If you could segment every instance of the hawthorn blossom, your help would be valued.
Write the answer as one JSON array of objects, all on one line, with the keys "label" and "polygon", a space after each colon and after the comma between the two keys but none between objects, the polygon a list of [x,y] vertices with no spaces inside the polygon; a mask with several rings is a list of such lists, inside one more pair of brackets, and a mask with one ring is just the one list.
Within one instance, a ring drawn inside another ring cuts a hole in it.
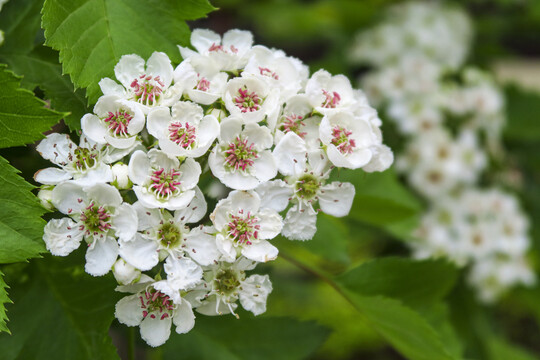
[{"label": "hawthorn blossom", "polygon": [[218,120],[212,115],[208,115],[204,116],[202,108],[197,104],[190,102],[176,102],[171,109],[164,107],[153,108],[148,115],[148,132],[159,140],[160,149],[170,156],[176,156],[199,157],[205,154],[219,134],[220,128]]},{"label": "hawthorn blossom", "polygon": [[244,309],[250,311],[255,315],[259,315],[265,312],[267,299],[272,290],[272,285],[268,275],[255,275],[247,276],[246,271],[251,270],[256,267],[257,262],[241,257],[232,263],[219,263],[211,266],[204,274],[204,286],[198,288],[203,290],[204,295],[195,309],[202,314],[212,316],[230,313],[237,316],[234,312],[238,305],[235,303],[239,300]]},{"label": "hawthorn blossom", "polygon": [[274,260],[277,256],[279,250],[267,241],[277,236],[283,227],[282,219],[276,211],[268,208],[261,208],[261,200],[258,194],[252,191],[232,191],[227,198],[219,201],[210,217],[216,232],[216,243],[219,250],[224,256],[225,261],[233,262],[241,255],[251,260],[263,262]]},{"label": "hawthorn blossom", "polygon": [[276,145],[286,133],[292,132],[296,134],[301,138],[305,140],[309,148],[314,149],[320,148],[319,132],[319,128],[321,117],[313,114],[313,108],[309,101],[308,97],[304,94],[299,94],[289,98],[279,118],[277,123],[274,141]]},{"label": "hawthorn blossom", "polygon": [[225,33],[222,38],[216,33],[210,30],[204,29],[194,29],[191,34],[191,44],[198,51],[194,51],[186,47],[178,46],[183,59],[192,59],[200,57],[206,57],[213,61],[220,70],[229,71],[234,71],[242,68],[247,64],[249,52],[253,43],[253,35],[249,32],[236,29],[230,30]]},{"label": "hawthorn blossom", "polygon": [[137,140],[137,134],[143,130],[145,123],[145,116],[141,109],[133,102],[127,101],[116,95],[106,95],[99,98],[94,108],[94,114],[85,114],[81,120],[82,129],[85,135],[97,143],[102,144],[108,143],[114,147],[121,149],[132,148]]},{"label": "hawthorn blossom", "polygon": [[161,52],[154,52],[150,57],[146,63],[140,56],[134,54],[124,55],[119,60],[114,69],[115,75],[120,84],[109,78],[102,79],[99,83],[101,89],[104,95],[116,95],[126,100],[132,101],[137,104],[144,114],[147,114],[152,107],[163,105],[168,105],[168,91],[173,79],[173,68],[170,60],[166,54]]},{"label": "hawthorn blossom", "polygon": [[62,213],[69,216],[61,219],[54,219],[49,221],[45,228],[43,239],[48,249],[53,255],[66,256],[78,247],[83,239],[88,243],[85,271],[94,276],[100,276],[106,274],[117,260],[118,250],[117,238],[126,241],[130,239],[136,234],[137,216],[135,211],[128,203],[123,203],[122,198],[117,189],[110,185],[98,183],[88,187],[84,187],[72,182],[63,182],[54,188],[52,195],[52,204]]},{"label": "hawthorn blossom", "polygon": [[344,110],[352,111],[357,102],[355,93],[348,78],[343,75],[339,75],[333,76],[326,71],[321,69],[313,74],[306,84],[305,92],[308,97],[310,102],[314,109],[320,113],[325,115],[333,113],[337,111]]},{"label": "hawthorn blossom", "polygon": [[213,149],[208,159],[208,163],[213,175],[217,177],[223,184],[233,189],[244,190],[254,189],[258,185],[275,177],[277,173],[277,169],[274,157],[269,149],[273,144],[273,139],[270,130],[266,127],[251,123],[243,125],[241,119],[230,117],[222,121],[219,139],[219,143]]},{"label": "hawthorn blossom", "polygon": [[201,167],[196,161],[191,158],[185,159],[181,165],[177,158],[172,158],[162,151],[153,149],[146,153],[140,150],[135,151],[132,155],[129,164],[129,177],[134,184],[133,189],[138,199],[145,207],[152,208],[165,208],[171,210],[177,210],[186,208],[196,194],[194,189],[197,184],[201,171]]}]

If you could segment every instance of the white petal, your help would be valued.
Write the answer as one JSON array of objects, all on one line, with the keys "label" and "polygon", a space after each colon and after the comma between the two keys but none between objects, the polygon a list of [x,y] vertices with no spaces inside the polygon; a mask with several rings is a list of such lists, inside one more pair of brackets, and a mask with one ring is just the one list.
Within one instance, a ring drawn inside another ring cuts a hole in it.
[{"label": "white petal", "polygon": [[162,320],[157,315],[154,319],[149,315],[140,323],[140,333],[143,340],[145,340],[148,345],[155,347],[159,346],[163,344],[169,339],[171,331],[171,326],[172,320],[169,316]]},{"label": "white petal", "polygon": [[115,235],[122,240],[129,241],[134,237],[136,232],[138,228],[138,217],[136,211],[130,204],[124,203],[117,207],[112,220],[112,227],[115,231]]},{"label": "white petal", "polygon": [[72,182],[65,182],[58,185],[53,189],[51,202],[59,211],[67,215],[71,215],[84,209],[87,205],[85,200],[87,199],[87,194],[84,192],[82,187]]},{"label": "white petal", "polygon": [[228,199],[230,199],[230,203],[235,210],[243,210],[245,214],[249,212],[253,214],[258,212],[261,203],[259,195],[253,191],[240,191],[236,190],[229,193]]},{"label": "white petal", "polygon": [[242,306],[245,310],[251,311],[255,315],[260,315],[266,311],[266,304],[268,295],[272,292],[272,285],[268,275],[252,275],[245,280],[241,285],[242,289],[239,294],[239,298]]},{"label": "white petal", "polygon": [[85,114],[81,120],[82,131],[87,137],[96,142],[102,144],[106,143],[105,135],[107,135],[107,131],[106,127],[102,124],[100,120],[96,115],[92,114]]},{"label": "white petal", "polygon": [[58,168],[52,168],[48,168],[42,169],[35,173],[34,180],[42,184],[51,185],[56,185],[63,181],[71,179],[72,177],[70,174],[63,170]]},{"label": "white petal", "polygon": [[85,192],[87,193],[89,198],[96,201],[100,205],[110,206],[117,207],[121,204],[123,200],[118,190],[113,185],[99,183],[92,186],[84,188]]},{"label": "white petal", "polygon": [[130,159],[129,165],[129,177],[134,184],[140,185],[144,184],[146,180],[150,170],[150,162],[148,158],[147,154],[142,151],[138,150],[133,153]]},{"label": "white petal", "polygon": [[181,186],[182,190],[188,190],[194,188],[197,184],[202,171],[201,172],[201,167],[199,163],[191,158],[187,158],[180,167],[179,171],[181,172],[181,177],[180,175],[179,181],[181,182]]},{"label": "white petal", "polygon": [[167,259],[164,266],[165,271],[167,274],[167,281],[174,290],[187,290],[193,287],[202,280],[203,273],[200,266],[189,258],[184,258],[178,259],[170,256]]},{"label": "white petal", "polygon": [[361,169],[367,172],[383,171],[387,169],[391,166],[394,161],[394,155],[391,149],[385,145],[381,145],[377,150],[378,150],[374,155],[370,162]]},{"label": "white petal", "polygon": [[79,247],[83,237],[84,231],[79,230],[78,225],[68,217],[60,219],[53,219],[48,222],[44,229],[43,239],[48,250],[55,256],[66,256]]},{"label": "white petal", "polygon": [[144,73],[145,61],[139,56],[135,54],[131,54],[127,55],[123,55],[117,64],[114,69],[116,77],[124,86],[127,90],[131,87],[131,83],[137,78]]},{"label": "white petal", "polygon": [[137,201],[132,206],[135,210],[137,214],[138,220],[138,225],[137,230],[140,231],[148,229],[153,227],[157,227],[162,219],[159,209],[150,209],[145,207],[141,202]]},{"label": "white petal", "polygon": [[115,307],[115,316],[118,320],[121,323],[128,326],[138,326],[141,322],[143,318],[143,313],[139,296],[136,294],[134,295],[127,296],[118,301]]},{"label": "white petal", "polygon": [[265,182],[270,180],[274,178],[277,174],[277,167],[275,159],[271,152],[268,150],[266,150],[258,153],[258,158],[254,160],[254,163],[252,167],[255,177],[261,182]]},{"label": "white petal", "polygon": [[167,136],[168,132],[168,128],[171,118],[170,111],[168,107],[157,107],[150,110],[150,111],[147,117],[147,129],[150,134],[156,138],[161,139]]},{"label": "white petal", "polygon": [[261,198],[261,208],[270,208],[275,210],[279,212],[283,211],[287,207],[289,203],[289,199],[294,195],[294,189],[282,180],[276,180],[272,181],[266,182],[260,184],[256,189]]},{"label": "white petal", "polygon": [[186,251],[192,259],[201,265],[205,266],[210,265],[219,259],[220,255],[216,245],[216,237],[207,233],[208,228],[195,228],[188,234],[185,241]]},{"label": "white petal", "polygon": [[312,239],[316,232],[316,227],[317,213],[310,207],[304,207],[303,212],[298,210],[298,205],[294,205],[288,212],[286,216],[284,226],[281,234],[291,240],[308,240]]},{"label": "white petal", "polygon": [[184,209],[175,211],[174,216],[176,222],[187,223],[194,223],[199,221],[206,215],[207,209],[207,204],[205,200],[204,196],[199,187],[194,187],[195,195],[188,206]]},{"label": "white petal", "polygon": [[144,271],[152,269],[159,261],[158,245],[156,241],[146,239],[139,234],[138,234],[129,242],[121,241],[120,242],[119,254],[125,261],[134,267]]},{"label": "white petal", "polygon": [[165,53],[161,52],[154,52],[150,57],[147,62],[147,74],[154,77],[159,76],[161,81],[164,83],[164,87],[168,88],[172,82],[174,69],[169,58]]},{"label": "white petal", "polygon": [[260,211],[257,216],[260,219],[258,223],[260,227],[258,234],[260,239],[271,239],[277,236],[281,232],[283,225],[283,221],[280,215],[274,210],[267,208]]},{"label": "white petal", "polygon": [[77,145],[71,141],[68,135],[56,133],[53,133],[46,136],[36,147],[36,149],[44,159],[48,160],[58,165],[70,163],[69,156],[77,147]]},{"label": "white petal", "polygon": [[355,194],[355,187],[350,183],[333,182],[322,187],[318,195],[319,199],[319,204],[323,212],[332,216],[341,217],[348,215],[350,211]]},{"label": "white petal", "polygon": [[86,260],[85,271],[92,276],[102,276],[109,272],[113,265],[116,261],[118,253],[118,245],[115,239],[108,236],[106,239],[96,239],[94,245],[88,248],[86,255]]},{"label": "white petal", "polygon": [[124,87],[113,80],[109,78],[104,78],[99,81],[99,85],[101,90],[104,95],[114,95],[122,97],[126,95],[126,91]]},{"label": "white petal", "polygon": [[239,49],[246,50],[252,46],[253,42],[253,36],[251,32],[243,30],[233,29],[226,32],[223,37],[223,45],[227,47],[234,46]]},{"label": "white petal", "polygon": [[273,137],[270,131],[267,127],[263,126],[257,125],[259,124],[251,123],[246,124],[243,133],[242,131],[243,136],[247,137],[250,143],[254,143],[255,148],[258,150],[266,149],[271,147],[273,143]]},{"label": "white petal", "polygon": [[242,255],[251,260],[262,262],[266,262],[271,261],[276,259],[278,254],[278,249],[265,240],[260,240],[259,242],[246,246],[242,250]]},{"label": "white petal", "polygon": [[111,166],[104,163],[100,163],[97,167],[89,170],[81,176],[79,174],[75,174],[75,178],[74,178],[73,182],[84,187],[91,186],[97,183],[101,183],[110,182],[114,180],[112,172]]},{"label": "white petal", "polygon": [[220,140],[228,143],[233,142],[239,135],[242,129],[242,120],[238,118],[233,117],[229,117],[221,121],[220,130]]},{"label": "white petal", "polygon": [[221,37],[216,33],[210,30],[204,29],[193,29],[191,36],[191,43],[194,48],[201,54],[206,53],[213,44],[217,45],[221,45]]},{"label": "white petal", "polygon": [[284,136],[276,146],[273,152],[280,174],[287,175],[300,174],[305,168],[307,149],[305,141],[301,139],[298,135],[292,132],[289,132]]},{"label": "white petal", "polygon": [[191,304],[187,301],[182,301],[173,312],[173,323],[176,327],[176,333],[183,334],[189,332],[193,328],[195,324],[195,316],[192,309]]}]

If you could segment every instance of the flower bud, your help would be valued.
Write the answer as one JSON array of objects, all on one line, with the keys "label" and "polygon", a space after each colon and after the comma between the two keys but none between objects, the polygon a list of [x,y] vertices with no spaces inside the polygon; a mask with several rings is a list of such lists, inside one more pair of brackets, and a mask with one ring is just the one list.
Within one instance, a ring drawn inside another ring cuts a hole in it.
[{"label": "flower bud", "polygon": [[115,278],[119,284],[124,285],[130,284],[138,280],[141,275],[141,271],[132,266],[127,263],[120,257],[113,266],[113,274]]},{"label": "flower bud", "polygon": [[37,195],[43,207],[48,210],[53,211],[54,211],[55,207],[53,206],[51,201],[52,199],[52,189],[40,189]]},{"label": "flower bud", "polygon": [[208,115],[212,115],[218,119],[220,121],[225,118],[227,117],[227,115],[225,111],[220,109],[212,109],[211,111],[206,114]]},{"label": "flower bud", "polygon": [[114,180],[111,185],[113,185],[119,189],[129,189],[133,185],[129,178],[128,173],[128,165],[122,163],[118,163],[114,165],[113,164],[112,169]]}]

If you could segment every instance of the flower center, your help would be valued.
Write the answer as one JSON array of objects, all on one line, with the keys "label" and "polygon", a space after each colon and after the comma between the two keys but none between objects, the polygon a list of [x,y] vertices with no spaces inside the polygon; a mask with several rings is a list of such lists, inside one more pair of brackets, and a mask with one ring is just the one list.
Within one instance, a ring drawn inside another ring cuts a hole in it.
[{"label": "flower center", "polygon": [[270,77],[276,80],[279,80],[279,76],[274,72],[273,72],[268,68],[259,67],[259,70],[261,75]]},{"label": "flower center", "polygon": [[143,74],[138,78],[134,79],[130,86],[134,92],[136,101],[142,104],[149,105],[154,105],[161,95],[163,91],[164,85],[159,76],[153,77],[150,75]]},{"label": "flower center", "polygon": [[300,177],[296,183],[296,193],[299,198],[305,199],[309,200],[315,197],[319,188],[320,188],[321,184],[318,179],[314,175],[306,174]]},{"label": "flower center", "polygon": [[203,77],[199,79],[195,88],[198,90],[200,90],[206,92],[209,90],[210,86],[210,81],[207,79]]},{"label": "flower center", "polygon": [[97,163],[96,159],[98,154],[94,149],[85,148],[81,147],[78,147],[73,151],[73,155],[70,154],[68,158],[72,163],[75,168],[79,171],[84,171],[94,167]]},{"label": "flower center", "polygon": [[109,131],[111,131],[114,135],[119,136],[128,136],[128,126],[133,117],[132,115],[122,110],[114,112],[109,112],[108,117],[103,120],[108,124]]},{"label": "flower center", "polygon": [[104,233],[108,231],[111,227],[110,220],[111,216],[107,210],[102,206],[98,206],[93,202],[80,214],[80,220],[83,224],[81,225],[79,229],[82,230],[86,229],[86,234],[88,235],[92,234],[96,235],[99,233]]},{"label": "flower center", "polygon": [[171,316],[174,309],[174,305],[171,299],[165,294],[158,291],[151,287],[144,292],[139,298],[141,303],[141,309],[143,309],[143,318],[146,318],[149,314],[154,320],[157,316],[161,320]]},{"label": "flower center", "polygon": [[158,238],[162,246],[168,248],[173,248],[177,247],[180,243],[182,239],[182,235],[180,229],[175,225],[173,221],[167,221],[169,222],[164,222],[161,226],[158,231]]},{"label": "flower center", "polygon": [[322,105],[322,107],[327,108],[337,108],[335,107],[339,105],[341,99],[340,95],[336,92],[335,91],[331,93],[323,89],[322,91],[325,97],[325,99]]},{"label": "flower center", "polygon": [[219,273],[216,276],[214,280],[215,289],[217,290],[219,294],[224,295],[229,295],[235,292],[236,290],[241,284],[236,273],[230,269],[221,269]]},{"label": "flower center", "polygon": [[171,196],[178,194],[180,192],[180,188],[178,186],[182,183],[178,179],[181,174],[178,170],[172,169],[166,172],[164,168],[162,168],[152,172],[152,174],[150,177],[152,182],[149,187],[155,194],[158,198],[163,199],[167,199]]},{"label": "flower center", "polygon": [[[217,45],[214,43],[209,47],[208,51],[211,52],[221,52],[228,53],[226,49],[222,46],[224,45]],[[238,49],[233,45],[230,46],[230,51],[235,54],[238,53]]]},{"label": "flower center", "polygon": [[302,121],[303,117],[295,114],[291,114],[293,115],[285,116],[283,121],[282,128],[285,133],[291,132],[291,131],[295,133],[300,137],[304,139],[307,134],[307,132],[302,132],[301,133],[300,128],[306,124]]},{"label": "flower center", "polygon": [[239,170],[246,171],[246,169],[254,164],[254,159],[258,158],[257,150],[254,149],[254,143],[252,143],[248,146],[248,139],[241,139],[241,137],[237,137],[235,142],[229,143],[228,149],[224,151],[226,155],[226,166],[233,170]]},{"label": "flower center", "polygon": [[260,225],[258,225],[258,218],[253,215],[249,212],[247,214],[244,218],[243,214],[243,210],[239,210],[239,215],[230,215],[230,221],[228,224],[228,232],[229,236],[235,240],[237,244],[243,244],[250,245],[252,244],[251,239],[258,239],[258,230],[260,229]]},{"label": "flower center", "polygon": [[345,128],[339,126],[335,126],[332,130],[332,137],[331,143],[336,146],[339,151],[343,154],[349,154],[353,152],[353,150],[356,146],[354,139],[349,138],[353,131],[346,130]]},{"label": "flower center", "polygon": [[179,122],[175,123],[169,124],[169,139],[180,146],[185,149],[192,148],[196,139],[196,130],[195,126],[191,126],[186,121],[185,125]]},{"label": "flower center", "polygon": [[235,105],[244,113],[249,112],[253,112],[259,110],[263,101],[258,95],[254,92],[249,93],[247,88],[245,85],[242,90],[242,88],[238,88],[238,95],[234,99]]}]

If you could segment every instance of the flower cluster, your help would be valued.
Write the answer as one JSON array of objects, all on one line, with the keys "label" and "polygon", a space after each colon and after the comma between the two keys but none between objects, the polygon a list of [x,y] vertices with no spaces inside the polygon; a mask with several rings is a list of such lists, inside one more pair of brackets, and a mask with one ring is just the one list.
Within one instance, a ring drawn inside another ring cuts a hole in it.
[{"label": "flower cluster", "polygon": [[[380,105],[395,124],[398,132],[406,138],[405,148],[397,158],[396,167],[405,177],[412,188],[426,198],[431,208],[422,220],[421,228],[415,234],[420,241],[412,246],[415,256],[422,257],[445,255],[461,266],[471,265],[470,282],[478,288],[480,298],[486,302],[494,300],[514,283],[530,284],[533,277],[524,260],[529,241],[526,233],[525,218],[510,195],[494,190],[485,191],[478,188],[482,175],[488,168],[490,157],[499,158],[503,156],[500,134],[504,123],[504,99],[494,80],[488,73],[472,67],[462,67],[468,50],[471,30],[469,17],[458,9],[444,7],[439,4],[411,2],[391,8],[387,20],[382,24],[359,35],[353,52],[355,60],[367,62],[377,67],[365,75],[361,81],[371,101]],[[507,222],[502,219],[513,220],[521,250],[512,253],[500,243],[511,242],[500,225]],[[386,41],[406,43],[406,49],[379,41],[383,36]],[[494,203],[513,203],[510,215],[504,206],[494,206]],[[493,279],[487,275],[498,273]]]},{"label": "flower cluster", "polygon": [[155,51],[147,61],[136,55],[123,55],[114,69],[116,80],[104,77],[99,84],[103,93],[91,113],[81,118],[82,131],[78,145],[66,135],[52,133],[36,147],[41,155],[56,166],[37,171],[34,179],[43,185],[39,196],[49,208],[58,210],[65,217],[51,220],[46,226],[43,238],[52,255],[67,256],[83,242],[87,245],[85,271],[98,277],[112,270],[119,284],[118,291],[128,293],[116,306],[116,317],[123,324],[140,327],[141,336],[150,346],[159,346],[167,340],[173,323],[178,334],[188,332],[194,325],[194,310],[205,315],[236,314],[238,304],[257,315],[265,311],[267,297],[273,289],[268,275],[249,274],[260,263],[276,259],[279,250],[270,241],[280,234],[290,239],[307,240],[315,235],[317,214],[321,211],[339,218],[349,213],[355,193],[354,185],[329,180],[333,168],[363,169],[368,172],[386,170],[393,161],[392,151],[382,143],[381,122],[361,91],[353,89],[347,77],[320,70],[310,76],[306,65],[280,51],[253,45],[252,33],[233,29],[222,36],[208,30],[194,30],[190,41],[195,49],[179,47],[183,60],[175,69],[166,54]]}]

